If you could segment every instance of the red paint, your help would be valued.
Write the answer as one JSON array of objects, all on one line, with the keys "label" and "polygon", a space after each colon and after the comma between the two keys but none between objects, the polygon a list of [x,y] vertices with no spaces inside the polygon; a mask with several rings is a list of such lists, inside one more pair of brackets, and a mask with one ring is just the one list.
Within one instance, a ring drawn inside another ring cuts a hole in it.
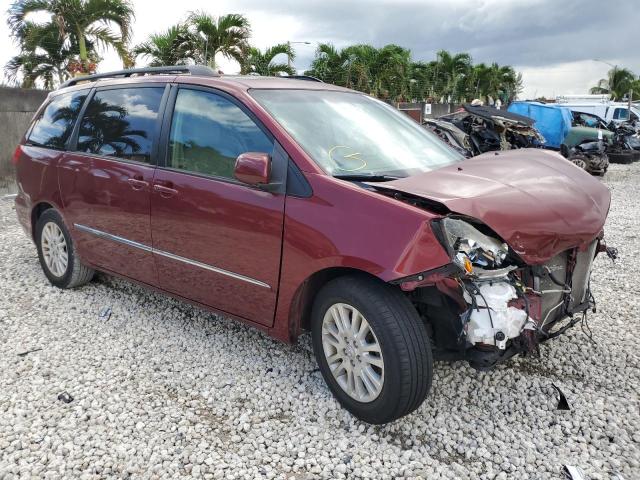
[{"label": "red paint", "polygon": [[[66,153],[61,158],[58,168],[59,185],[64,209],[62,213],[68,226],[79,224],[131,240],[143,245],[151,246],[152,240],[149,218],[150,206],[150,187],[155,169],[151,166],[79,153]],[[156,270],[153,258],[150,252],[111,241],[73,228],[73,235],[79,252],[84,260],[100,268],[107,268],[144,283],[153,284],[157,282]]]},{"label": "red paint", "polygon": [[412,194],[439,202],[453,212],[470,216],[481,220],[503,238],[527,263],[538,264],[571,247],[588,245],[602,231],[610,205],[610,192],[603,183],[576,167],[556,153],[537,149],[522,149],[496,154],[492,152],[468,160],[461,164],[447,167],[431,172],[381,184],[384,188]]},{"label": "red paint", "polygon": [[260,185],[268,184],[270,180],[271,168],[271,160],[268,154],[256,152],[248,152],[239,155],[236,161],[234,171],[234,177],[239,181],[251,185]]},{"label": "red paint", "polygon": [[156,191],[152,192],[151,221],[154,248],[251,278],[267,284],[269,288],[233,278],[160,255],[154,255],[158,273],[158,285],[164,289],[196,301],[268,326],[272,325],[278,289],[285,195],[277,195],[236,183],[158,168],[153,183],[168,186],[176,191],[175,195],[168,197]]},{"label": "red paint", "polygon": [[[43,201],[60,210],[68,225],[78,223],[155,248],[157,254],[96,237],[72,228],[72,234],[83,260],[97,268],[126,277],[269,330],[270,335],[286,341],[294,340],[318,286],[311,280],[331,268],[365,272],[387,282],[446,265],[451,260],[434,235],[430,222],[439,215],[346,181],[327,176],[298,145],[247,93],[250,88],[342,89],[327,84],[272,78],[214,78],[157,76],[107,81],[99,85],[144,82],[176,82],[208,86],[225,91],[242,103],[265,125],[304,175],[314,193],[307,199],[264,191],[245,184],[112,159],[24,146],[17,167],[19,191],[16,203],[19,220],[29,232],[32,212]],[[488,154],[454,166],[377,186],[424,197],[445,205],[449,210],[481,219],[520,252],[526,262],[541,262],[559,251],[588,242],[601,232],[611,199],[606,188],[562,158],[544,151],[522,150],[496,155]],[[249,184],[269,177],[263,157],[244,155],[235,172]],[[161,251],[253,279],[252,283],[165,256]]]}]

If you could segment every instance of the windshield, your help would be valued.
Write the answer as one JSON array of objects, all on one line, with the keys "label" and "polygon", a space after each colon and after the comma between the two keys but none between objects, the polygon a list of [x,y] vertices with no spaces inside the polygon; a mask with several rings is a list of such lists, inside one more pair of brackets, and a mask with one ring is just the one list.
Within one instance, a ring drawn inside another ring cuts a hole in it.
[{"label": "windshield", "polygon": [[432,134],[402,113],[382,102],[362,94],[346,92],[301,90],[252,90],[251,94],[295,139],[300,145],[325,172],[334,176],[348,177],[375,176],[404,177],[442,167],[465,159]]}]

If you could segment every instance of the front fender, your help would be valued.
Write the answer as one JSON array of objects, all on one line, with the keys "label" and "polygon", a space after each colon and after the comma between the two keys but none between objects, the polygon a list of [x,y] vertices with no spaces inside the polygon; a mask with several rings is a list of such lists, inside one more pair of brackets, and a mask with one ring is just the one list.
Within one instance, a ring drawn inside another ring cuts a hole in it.
[{"label": "front fender", "polygon": [[314,195],[309,198],[288,197],[286,201],[281,272],[277,307],[272,335],[285,340],[291,339],[300,320],[289,318],[296,295],[303,284],[316,273],[327,269],[340,268],[365,272],[387,282],[445,265],[450,262],[450,258],[435,236],[430,222],[440,216],[354,184],[322,175],[306,175],[312,185]]}]

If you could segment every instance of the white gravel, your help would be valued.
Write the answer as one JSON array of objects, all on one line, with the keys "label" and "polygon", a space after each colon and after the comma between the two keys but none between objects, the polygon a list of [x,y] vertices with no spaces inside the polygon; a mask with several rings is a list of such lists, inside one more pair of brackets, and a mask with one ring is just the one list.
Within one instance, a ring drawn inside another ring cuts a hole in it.
[{"label": "white gravel", "polygon": [[[590,342],[580,328],[541,347],[542,358],[519,358],[488,373],[478,373],[463,363],[437,363],[431,395],[417,412],[385,427],[372,427],[353,419],[331,396],[316,368],[307,337],[296,347],[285,346],[256,331],[169,298],[105,276],[78,290],[62,291],[50,286],[41,272],[34,247],[18,226],[12,202],[0,201],[0,478],[170,478],[184,477],[207,478],[462,478],[531,479],[562,478],[562,464],[578,465],[590,479],[609,479],[618,471],[628,480],[640,478],[640,317],[640,165],[613,165],[606,181],[613,191],[613,204],[607,228],[608,242],[620,248],[620,259],[614,267],[605,255],[597,259],[593,282],[599,312],[588,319],[596,344]],[[559,412],[552,382],[564,390],[572,409]],[[67,391],[75,399],[68,404],[58,400],[59,393]],[[105,307],[111,307],[111,315],[99,315]],[[41,348],[23,357],[17,354]]]}]

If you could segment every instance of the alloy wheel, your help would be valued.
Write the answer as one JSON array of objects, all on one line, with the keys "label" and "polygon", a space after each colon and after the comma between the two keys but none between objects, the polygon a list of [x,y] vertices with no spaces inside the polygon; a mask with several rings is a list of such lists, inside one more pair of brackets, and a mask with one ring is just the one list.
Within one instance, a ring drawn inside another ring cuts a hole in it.
[{"label": "alloy wheel", "polygon": [[370,325],[362,314],[353,306],[343,303],[336,303],[327,309],[322,324],[322,342],[324,354],[334,378],[341,388],[351,397],[360,402],[367,403],[374,401],[381,393],[384,383],[384,362],[379,342]]},{"label": "alloy wheel", "polygon": [[69,255],[66,241],[63,233],[59,226],[53,222],[47,222],[42,229],[41,240],[42,254],[46,265],[53,276],[62,277],[65,273],[67,269],[69,259]]}]

